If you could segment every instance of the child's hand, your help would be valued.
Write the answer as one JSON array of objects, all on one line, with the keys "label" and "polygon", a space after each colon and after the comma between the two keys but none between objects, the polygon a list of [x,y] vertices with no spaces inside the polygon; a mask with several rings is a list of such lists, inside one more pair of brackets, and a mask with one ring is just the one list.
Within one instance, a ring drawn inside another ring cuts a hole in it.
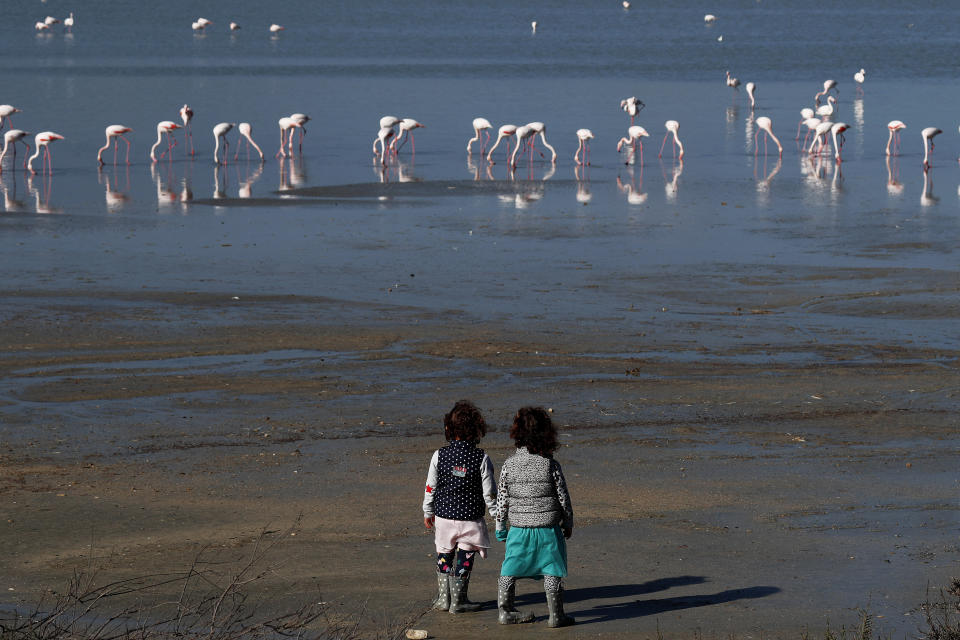
[{"label": "child's hand", "polygon": [[427,530],[434,528],[435,516],[430,516],[428,517],[424,517],[424,524]]},{"label": "child's hand", "polygon": [[497,540],[502,542],[507,540],[508,534],[508,530],[496,530],[495,533]]},{"label": "child's hand", "polygon": [[570,539],[572,535],[572,528],[563,527],[563,534],[565,539]]}]

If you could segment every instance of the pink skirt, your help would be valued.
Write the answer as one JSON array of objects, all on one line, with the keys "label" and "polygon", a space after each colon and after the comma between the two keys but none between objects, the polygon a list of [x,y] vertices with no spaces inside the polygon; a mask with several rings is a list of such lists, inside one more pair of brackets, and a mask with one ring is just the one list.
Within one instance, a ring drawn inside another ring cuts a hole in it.
[{"label": "pink skirt", "polygon": [[479,551],[481,558],[486,558],[487,550],[490,546],[489,536],[486,524],[483,519],[474,521],[452,520],[435,517],[435,545],[438,553],[448,553],[457,548],[467,551]]}]

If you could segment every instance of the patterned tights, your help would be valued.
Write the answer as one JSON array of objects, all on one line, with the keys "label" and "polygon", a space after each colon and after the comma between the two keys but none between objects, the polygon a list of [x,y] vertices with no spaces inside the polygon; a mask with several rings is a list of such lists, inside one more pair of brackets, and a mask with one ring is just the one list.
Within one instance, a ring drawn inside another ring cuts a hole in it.
[{"label": "patterned tights", "polygon": [[[555,576],[547,575],[543,577],[543,585],[546,592],[556,593],[562,591],[562,578]],[[517,578],[513,576],[500,576],[498,580],[498,589],[505,591],[514,587]]]},{"label": "patterned tights", "polygon": [[[457,549],[458,550],[445,553],[438,553],[437,558],[437,572],[447,574],[454,568],[454,576],[462,577],[469,575],[472,570],[476,551],[468,551]],[[456,565],[454,566],[454,556],[456,559]]]}]

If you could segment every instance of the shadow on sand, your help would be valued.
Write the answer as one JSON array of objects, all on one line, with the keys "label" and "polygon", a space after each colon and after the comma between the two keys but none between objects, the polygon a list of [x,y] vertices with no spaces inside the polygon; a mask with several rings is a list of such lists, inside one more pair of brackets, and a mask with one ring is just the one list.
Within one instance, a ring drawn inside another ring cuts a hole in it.
[{"label": "shadow on sand", "polygon": [[[741,600],[767,597],[781,591],[778,587],[766,586],[756,586],[738,589],[731,589],[715,593],[634,600],[607,604],[599,604],[587,609],[577,608],[575,603],[601,599],[606,600],[628,598],[664,591],[671,588],[707,583],[707,578],[700,576],[678,576],[650,581],[645,583],[613,585],[575,589],[564,591],[564,601],[568,604],[567,613],[574,616],[579,624],[586,624],[649,616],[672,611],[720,604]],[[543,595],[535,593],[521,594],[516,597],[518,606],[543,603]]]}]

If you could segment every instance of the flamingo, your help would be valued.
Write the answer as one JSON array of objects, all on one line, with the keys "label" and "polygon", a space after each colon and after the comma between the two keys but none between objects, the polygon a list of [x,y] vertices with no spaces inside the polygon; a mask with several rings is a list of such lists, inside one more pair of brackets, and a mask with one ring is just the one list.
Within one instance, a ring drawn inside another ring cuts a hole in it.
[{"label": "flamingo", "polygon": [[[2,161],[12,146],[14,162],[16,157],[16,144],[19,140],[27,149],[28,153],[31,147],[25,139],[31,133],[18,129],[9,129],[4,135],[4,147],[2,152],[0,152],[0,171],[2,171]],[[26,159],[24,162],[24,168],[26,168]]]},{"label": "flamingo", "polygon": [[[287,153],[284,148],[286,141],[285,137],[288,131],[292,140],[292,130],[296,125],[294,121],[289,117],[283,117],[278,120],[278,124],[280,129],[280,147],[278,151],[275,155],[275,157],[287,157]],[[292,149],[292,143],[290,145]]]},{"label": "flamingo", "polygon": [[517,142],[508,164],[515,169],[517,165],[516,157],[524,142],[529,138],[533,138],[536,134],[535,129],[528,125],[524,125],[517,128],[515,132]]},{"label": "flamingo", "polygon": [[12,114],[21,112],[21,110],[12,106],[12,105],[5,104],[0,106],[0,131],[2,131],[5,119],[9,122],[12,129],[12,120],[10,119]]},{"label": "flamingo", "polygon": [[391,127],[381,127],[378,133],[377,139],[381,145],[380,160],[381,166],[386,166],[386,158],[388,143],[392,143],[393,138],[396,134],[394,129]]},{"label": "flamingo", "polygon": [[752,82],[748,82],[745,86],[748,95],[751,103],[751,110],[755,109],[755,98],[756,84]]},{"label": "flamingo", "polygon": [[554,148],[546,141],[545,134],[545,123],[537,121],[529,123],[526,126],[533,130],[533,135],[531,135],[531,150],[533,147],[535,135],[539,134],[541,138],[543,145],[550,150],[552,154],[551,163],[554,164],[556,163],[557,154]]},{"label": "flamingo", "polygon": [[402,140],[405,140],[405,137],[409,137],[412,145],[412,153],[415,154],[415,140],[412,131],[417,128],[422,128],[426,126],[411,118],[403,118],[399,123],[400,134],[396,139],[394,143],[394,147],[398,152]]},{"label": "flamingo", "polygon": [[168,150],[163,152],[160,155],[161,160],[167,151],[171,152],[170,159],[172,161],[172,148],[177,144],[176,139],[171,132],[182,127],[171,121],[162,121],[157,124],[157,140],[151,148],[150,155],[152,162],[157,163],[157,158],[155,155],[155,149],[161,144],[164,133],[167,136]]},{"label": "flamingo", "polygon": [[865,69],[861,68],[858,72],[854,74],[854,79],[857,84],[856,89],[858,94],[862,94],[863,90],[862,86],[865,81],[866,74]]},{"label": "flamingo", "polygon": [[[922,130],[921,134],[924,141],[925,152],[923,164],[927,170],[930,166],[929,158],[934,148],[933,138],[943,132],[941,129],[933,127],[927,127]],[[929,143],[929,150],[928,147],[928,141]]]},{"label": "flamingo", "polygon": [[817,145],[817,155],[822,152],[823,148],[827,146],[827,135],[830,133],[833,123],[829,121],[821,121],[815,128],[813,141],[811,143],[808,153],[813,153],[814,146]]},{"label": "flamingo", "polygon": [[[487,155],[487,161],[493,164],[492,155],[493,153],[503,139],[512,137],[516,135],[518,129],[517,125],[507,124],[500,127],[498,131],[498,137],[494,144],[489,151]],[[509,155],[509,139],[507,145],[507,152]]]},{"label": "flamingo", "polygon": [[203,32],[207,26],[213,24],[213,22],[205,18],[201,17],[192,23],[192,27],[194,31]]},{"label": "flamingo", "polygon": [[835,158],[837,163],[842,162],[841,151],[845,139],[842,133],[848,129],[848,124],[841,122],[836,122],[831,127],[831,134],[834,140],[835,152]]},{"label": "flamingo", "polygon": [[232,31],[236,31],[241,29],[241,27],[238,23],[234,22],[231,22],[229,26],[230,30]]},{"label": "flamingo", "polygon": [[39,21],[35,23],[35,27],[36,31],[40,32],[49,31],[50,28],[51,27],[43,22]]},{"label": "flamingo", "polygon": [[823,82],[823,91],[819,92],[815,95],[815,101],[816,105],[820,105],[819,101],[821,97],[826,96],[831,89],[836,90],[838,96],[839,95],[839,91],[836,80],[828,79]]},{"label": "flamingo", "polygon": [[[380,125],[380,129],[389,128],[394,130],[401,121],[401,119],[395,116],[382,116],[379,123]],[[373,143],[373,153],[377,155],[377,145],[381,143],[381,138],[379,132]],[[395,130],[393,134],[397,134]]]},{"label": "flamingo", "polygon": [[649,137],[649,133],[641,126],[637,125],[633,125],[628,128],[628,136],[618,141],[617,150],[619,152],[624,144],[633,144],[634,151],[639,142],[641,163],[643,162],[643,147],[641,137]]},{"label": "flamingo", "polygon": [[795,140],[799,140],[799,135],[801,128],[805,122],[807,120],[815,117],[815,111],[811,108],[802,108],[801,111],[801,119],[798,124],[798,128],[797,133]]},{"label": "flamingo", "polygon": [[225,136],[234,128],[235,124],[233,123],[222,122],[214,126],[212,131],[215,138],[216,143],[214,156],[215,164],[220,164],[219,155],[220,144],[221,138],[223,141],[225,154],[224,159],[224,164],[226,164],[228,153],[229,144]]},{"label": "flamingo", "polygon": [[63,23],[66,29],[70,32],[72,32],[72,29],[75,23],[73,12],[71,12],[68,18],[64,19]]},{"label": "flamingo", "polygon": [[[256,144],[252,138],[252,129],[250,124],[246,122],[241,122],[238,126],[238,130],[241,136],[247,140],[248,156],[249,154],[249,147],[252,145],[258,153],[260,157],[260,163],[264,164],[264,155],[260,147]],[[239,153],[239,144],[238,144],[235,156],[235,161],[238,157]]]},{"label": "flamingo", "polygon": [[726,85],[738,91],[741,83],[738,78],[731,76],[729,69],[726,72]]},{"label": "flamingo", "polygon": [[630,121],[631,127],[634,123],[634,119],[638,115],[639,111],[643,109],[645,105],[642,101],[638,100],[634,95],[621,101],[621,109],[630,115]]},{"label": "flamingo", "polygon": [[285,30],[285,27],[275,23],[270,25],[269,29],[270,33],[275,34],[277,34],[281,31]]},{"label": "flamingo", "polygon": [[116,164],[117,150],[118,143],[117,138],[124,140],[127,146],[126,164],[129,164],[129,155],[131,143],[123,134],[134,131],[130,128],[122,125],[111,125],[105,128],[106,142],[104,146],[98,150],[98,154],[97,158],[99,165],[103,166],[102,153],[110,147],[111,139],[114,143],[114,164]]},{"label": "flamingo", "polygon": [[[900,130],[906,128],[906,126],[901,120],[892,120],[887,125],[889,132],[888,142],[886,148],[886,156],[897,155],[900,144]],[[894,151],[892,155],[890,149],[891,142],[894,142]]]},{"label": "flamingo", "polygon": [[44,24],[49,27],[50,27],[55,24],[57,24],[61,22],[60,20],[52,16],[46,16],[44,20]]},{"label": "flamingo", "polygon": [[712,14],[705,14],[704,18],[704,22],[708,24],[712,23],[716,21],[716,16]]},{"label": "flamingo", "polygon": [[192,141],[192,128],[190,124],[194,114],[193,110],[186,104],[184,104],[179,111],[185,133],[185,137],[190,141],[190,154],[194,156],[195,152]]},{"label": "flamingo", "polygon": [[662,143],[658,158],[662,157],[662,152],[668,136],[672,133],[674,140],[674,154],[676,154],[676,147],[679,146],[680,152],[678,159],[682,161],[684,153],[683,146],[678,137],[679,123],[675,120],[669,120],[665,122],[666,132]]},{"label": "flamingo", "polygon": [[807,128],[807,132],[804,139],[803,143],[801,144],[801,148],[805,148],[809,137],[811,132],[815,132],[816,128],[821,122],[820,118],[813,117],[806,119],[803,123]]},{"label": "flamingo", "polygon": [[34,153],[27,161],[27,167],[31,174],[37,174],[32,165],[33,161],[39,156],[42,146],[44,154],[43,165],[42,170],[46,173],[47,167],[52,175],[52,161],[48,146],[51,142],[65,138],[61,135],[51,131],[47,131],[36,134],[34,141],[36,147]]},{"label": "flamingo", "polygon": [[[579,141],[579,145],[574,157],[576,165],[589,165],[589,145],[588,141],[593,139],[594,135],[590,129],[582,128],[577,130],[576,134]],[[584,157],[584,161],[582,161],[578,158],[582,150]]]},{"label": "flamingo", "polygon": [[[305,114],[301,113],[294,113],[289,116],[293,123],[293,126],[299,130],[299,152],[302,153],[302,141],[306,133],[305,124],[311,120],[311,118]],[[288,141],[288,148],[292,155],[292,129]]]},{"label": "flamingo", "polygon": [[821,105],[816,109],[816,115],[822,119],[829,119],[835,112],[834,104],[836,103],[836,98],[831,95],[827,97],[827,104]]},{"label": "flamingo", "polygon": [[[473,143],[479,141],[481,138],[481,131],[486,132],[486,142],[489,142],[490,135],[488,130],[492,128],[491,123],[486,119],[482,117],[478,117],[473,120],[472,125],[476,135],[468,141],[467,148],[467,153],[471,155],[471,147]],[[481,143],[481,155],[483,155],[485,143]]]},{"label": "flamingo", "polygon": [[[756,124],[758,128],[766,133],[768,137],[774,141],[778,148],[780,157],[782,155],[783,148],[777,137],[773,134],[772,127],[772,122],[770,118],[765,116],[761,116],[756,119]],[[758,151],[758,139],[755,137],[755,156]],[[766,139],[765,137],[765,154],[766,152]]]}]

